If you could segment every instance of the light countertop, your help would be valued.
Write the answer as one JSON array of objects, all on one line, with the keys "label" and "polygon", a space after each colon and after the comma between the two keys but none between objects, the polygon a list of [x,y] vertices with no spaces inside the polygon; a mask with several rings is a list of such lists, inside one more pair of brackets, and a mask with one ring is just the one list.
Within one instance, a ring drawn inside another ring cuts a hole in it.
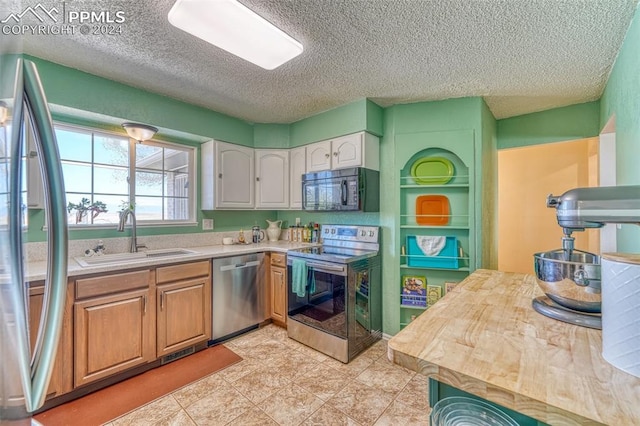
[{"label": "light countertop", "polygon": [[542,295],[532,275],[478,269],[454,289],[390,340],[388,356],[395,363],[546,423],[554,425],[587,425],[592,424],[633,425],[640,424],[640,379],[615,368],[602,358],[602,331],[572,325],[548,318],[534,311],[531,306],[532,298]]},{"label": "light countertop", "polygon": [[[153,267],[161,265],[194,261],[215,258],[262,252],[283,252],[312,245],[308,243],[292,242],[282,240],[275,242],[263,242],[255,244],[214,245],[197,247],[187,247],[192,253],[173,257],[143,258],[118,264],[102,264],[83,267],[73,258],[68,258],[68,276],[70,277],[127,270],[148,267]],[[32,281],[45,280],[47,264],[44,260],[40,262],[28,262],[26,270],[26,281]]]}]

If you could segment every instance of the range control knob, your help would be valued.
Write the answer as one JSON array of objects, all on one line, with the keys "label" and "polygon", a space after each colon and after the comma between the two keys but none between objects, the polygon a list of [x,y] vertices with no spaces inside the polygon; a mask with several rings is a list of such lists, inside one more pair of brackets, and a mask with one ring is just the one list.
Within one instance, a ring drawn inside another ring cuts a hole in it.
[{"label": "range control knob", "polygon": [[366,236],[366,232],[365,230],[361,230],[360,233],[360,234],[362,237]]},{"label": "range control knob", "polygon": [[370,237],[374,237],[375,233],[372,229],[370,232],[369,230],[369,235]]}]

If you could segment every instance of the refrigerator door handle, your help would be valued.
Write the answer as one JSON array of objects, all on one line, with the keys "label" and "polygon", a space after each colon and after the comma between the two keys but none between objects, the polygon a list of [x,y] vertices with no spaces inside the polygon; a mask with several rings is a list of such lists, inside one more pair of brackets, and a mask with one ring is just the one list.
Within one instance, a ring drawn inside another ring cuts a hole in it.
[{"label": "refrigerator door handle", "polygon": [[31,367],[31,397],[26,399],[27,411],[34,411],[43,405],[52,372],[62,327],[67,280],[67,262],[68,250],[64,179],[52,120],[42,85],[35,64],[25,60],[23,68],[24,76],[24,92],[31,122],[36,136],[35,141],[40,154],[40,167],[42,171],[47,219],[49,225],[48,246],[49,257],[48,261],[43,308],[38,336]]}]

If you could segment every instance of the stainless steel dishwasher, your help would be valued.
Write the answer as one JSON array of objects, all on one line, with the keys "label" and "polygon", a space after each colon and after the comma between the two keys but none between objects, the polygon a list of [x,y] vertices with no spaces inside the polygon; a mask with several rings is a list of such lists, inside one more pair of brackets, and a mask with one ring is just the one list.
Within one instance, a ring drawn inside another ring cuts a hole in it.
[{"label": "stainless steel dishwasher", "polygon": [[264,253],[253,254],[214,259],[212,263],[212,339],[209,344],[215,344],[221,342],[258,326],[270,317],[269,312],[267,279],[264,261]]}]

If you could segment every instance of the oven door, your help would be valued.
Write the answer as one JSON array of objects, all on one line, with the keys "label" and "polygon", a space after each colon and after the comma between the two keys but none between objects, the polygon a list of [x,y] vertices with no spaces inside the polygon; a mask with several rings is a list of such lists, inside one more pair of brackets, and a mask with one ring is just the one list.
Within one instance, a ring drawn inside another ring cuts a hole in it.
[{"label": "oven door", "polygon": [[346,304],[347,292],[347,265],[343,264],[311,260],[307,260],[307,266],[308,270],[306,282],[306,292],[302,297],[293,291],[293,273],[292,269],[293,257],[289,255],[288,262],[288,315],[289,319],[344,339],[347,338]]}]

